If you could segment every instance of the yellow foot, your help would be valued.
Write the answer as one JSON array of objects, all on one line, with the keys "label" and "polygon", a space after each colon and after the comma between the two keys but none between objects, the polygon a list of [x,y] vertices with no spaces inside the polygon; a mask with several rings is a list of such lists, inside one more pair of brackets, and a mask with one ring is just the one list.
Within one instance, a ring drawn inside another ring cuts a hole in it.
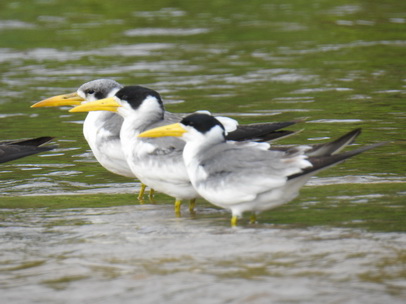
[{"label": "yellow foot", "polygon": [[180,216],[181,214],[181,207],[182,201],[180,200],[176,200],[175,203],[175,212],[176,216]]},{"label": "yellow foot", "polygon": [[189,211],[192,213],[194,213],[196,205],[196,199],[191,199],[189,202]]},{"label": "yellow foot", "polygon": [[151,187],[149,194],[149,198],[152,199],[153,198],[155,194],[155,190],[152,188]]},{"label": "yellow foot", "polygon": [[252,213],[250,219],[250,224],[254,224],[257,223],[257,218],[255,213]]},{"label": "yellow foot", "polygon": [[232,227],[236,227],[237,226],[238,218],[237,216],[232,216],[231,221],[231,225]]},{"label": "yellow foot", "polygon": [[146,185],[141,183],[141,186],[140,191],[138,196],[138,200],[143,201],[145,191],[146,187]]},{"label": "yellow foot", "polygon": [[154,200],[154,198],[155,190],[151,188],[149,194],[148,198],[149,196],[149,201],[152,203],[156,202]]}]

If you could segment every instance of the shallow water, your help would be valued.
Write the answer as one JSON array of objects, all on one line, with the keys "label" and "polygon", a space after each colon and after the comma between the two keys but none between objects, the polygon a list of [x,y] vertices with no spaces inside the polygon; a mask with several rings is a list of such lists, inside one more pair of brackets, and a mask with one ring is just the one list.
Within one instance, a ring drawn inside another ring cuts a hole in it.
[{"label": "shallow water", "polygon": [[[404,1],[355,1],[335,3],[321,0],[310,3],[299,1],[215,1],[198,3],[187,1],[170,2],[162,0],[146,3],[99,1],[34,0],[0,3],[0,113],[1,139],[55,136],[56,150],[2,165],[0,169],[0,206],[1,210],[0,275],[2,300],[11,303],[75,303],[79,302],[120,303],[194,302],[203,303],[402,303],[406,300],[405,237],[405,144],[404,135],[406,78],[404,60],[406,41],[406,6]],[[134,199],[139,183],[106,172],[93,158],[81,134],[83,115],[67,113],[67,109],[29,109],[30,105],[46,97],[73,91],[82,83],[101,77],[114,79],[124,84],[140,84],[159,90],[170,111],[187,112],[203,109],[237,118],[241,123],[303,119],[307,120],[290,128],[302,132],[279,143],[284,144],[321,143],[359,127],[364,129],[356,144],[390,141],[388,145],[368,152],[324,172],[312,179],[295,201],[260,215],[258,224],[249,225],[246,217],[237,229],[229,229],[229,214],[201,201],[195,215],[189,215],[186,205],[180,218],[173,214],[172,200],[162,195],[156,196],[156,204],[140,204]]]},{"label": "shallow water", "polygon": [[26,294],[41,303],[76,303],[81,301],[103,303],[128,303],[134,301],[145,303],[167,302],[176,303],[193,300],[197,303],[244,303],[249,302],[260,303],[297,303],[402,303],[405,285],[404,251],[405,235],[400,233],[369,233],[347,229],[313,227],[308,229],[286,229],[272,226],[232,229],[219,224],[210,214],[210,210],[200,210],[204,219],[174,218],[170,206],[124,206],[107,208],[70,209],[54,212],[43,210],[21,210],[18,214],[10,214],[3,222],[1,275],[3,300],[10,303]]}]

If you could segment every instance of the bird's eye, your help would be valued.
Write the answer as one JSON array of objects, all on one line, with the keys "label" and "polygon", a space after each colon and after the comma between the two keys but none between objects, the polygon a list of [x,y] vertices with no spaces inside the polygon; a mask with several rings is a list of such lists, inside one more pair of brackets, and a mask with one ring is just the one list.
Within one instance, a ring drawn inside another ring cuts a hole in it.
[{"label": "bird's eye", "polygon": [[95,93],[95,91],[93,90],[88,90],[87,89],[86,94],[90,94],[91,95]]}]

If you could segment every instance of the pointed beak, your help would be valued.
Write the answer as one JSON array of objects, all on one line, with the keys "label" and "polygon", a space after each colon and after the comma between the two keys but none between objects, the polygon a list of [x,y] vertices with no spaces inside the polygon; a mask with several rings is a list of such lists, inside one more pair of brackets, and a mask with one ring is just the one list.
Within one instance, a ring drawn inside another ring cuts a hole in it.
[{"label": "pointed beak", "polygon": [[79,96],[75,91],[74,93],[59,95],[43,100],[32,105],[31,108],[42,107],[55,107],[71,105],[80,105],[84,100],[83,98]]},{"label": "pointed beak", "polygon": [[180,137],[185,133],[188,131],[179,123],[175,123],[175,124],[168,125],[148,130],[138,135],[138,137],[160,137],[171,136]]},{"label": "pointed beak", "polygon": [[104,111],[117,112],[117,109],[122,106],[122,105],[118,103],[114,97],[110,97],[108,98],[102,99],[95,101],[84,103],[73,108],[68,111],[71,112],[81,112],[100,111]]}]

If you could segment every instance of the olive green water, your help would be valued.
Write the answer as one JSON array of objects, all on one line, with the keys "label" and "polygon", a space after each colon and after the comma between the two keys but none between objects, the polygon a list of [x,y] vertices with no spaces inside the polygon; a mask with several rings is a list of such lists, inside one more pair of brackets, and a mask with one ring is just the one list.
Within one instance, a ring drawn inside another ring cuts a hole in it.
[{"label": "olive green water", "polygon": [[[406,299],[405,115],[406,89],[406,3],[402,1],[299,1],[150,1],[102,1],[27,0],[0,2],[0,114],[1,140],[41,136],[55,136],[56,150],[0,165],[0,296],[3,303],[210,303],[403,303]],[[242,123],[307,119],[289,129],[304,131],[281,142],[288,144],[321,143],[360,126],[364,130],[356,144],[390,141],[387,145],[358,156],[313,178],[294,202],[262,214],[258,224],[250,225],[246,217],[237,229],[229,228],[229,213],[199,201],[196,215],[190,215],[185,205],[181,217],[175,217],[171,198],[158,194],[155,204],[141,204],[135,199],[139,183],[106,172],[93,158],[81,133],[83,115],[67,113],[68,108],[31,109],[30,105],[48,96],[72,92],[83,83],[98,78],[112,78],[124,84],[140,84],[160,91],[170,111],[187,112],[203,109],[238,119]]]}]

